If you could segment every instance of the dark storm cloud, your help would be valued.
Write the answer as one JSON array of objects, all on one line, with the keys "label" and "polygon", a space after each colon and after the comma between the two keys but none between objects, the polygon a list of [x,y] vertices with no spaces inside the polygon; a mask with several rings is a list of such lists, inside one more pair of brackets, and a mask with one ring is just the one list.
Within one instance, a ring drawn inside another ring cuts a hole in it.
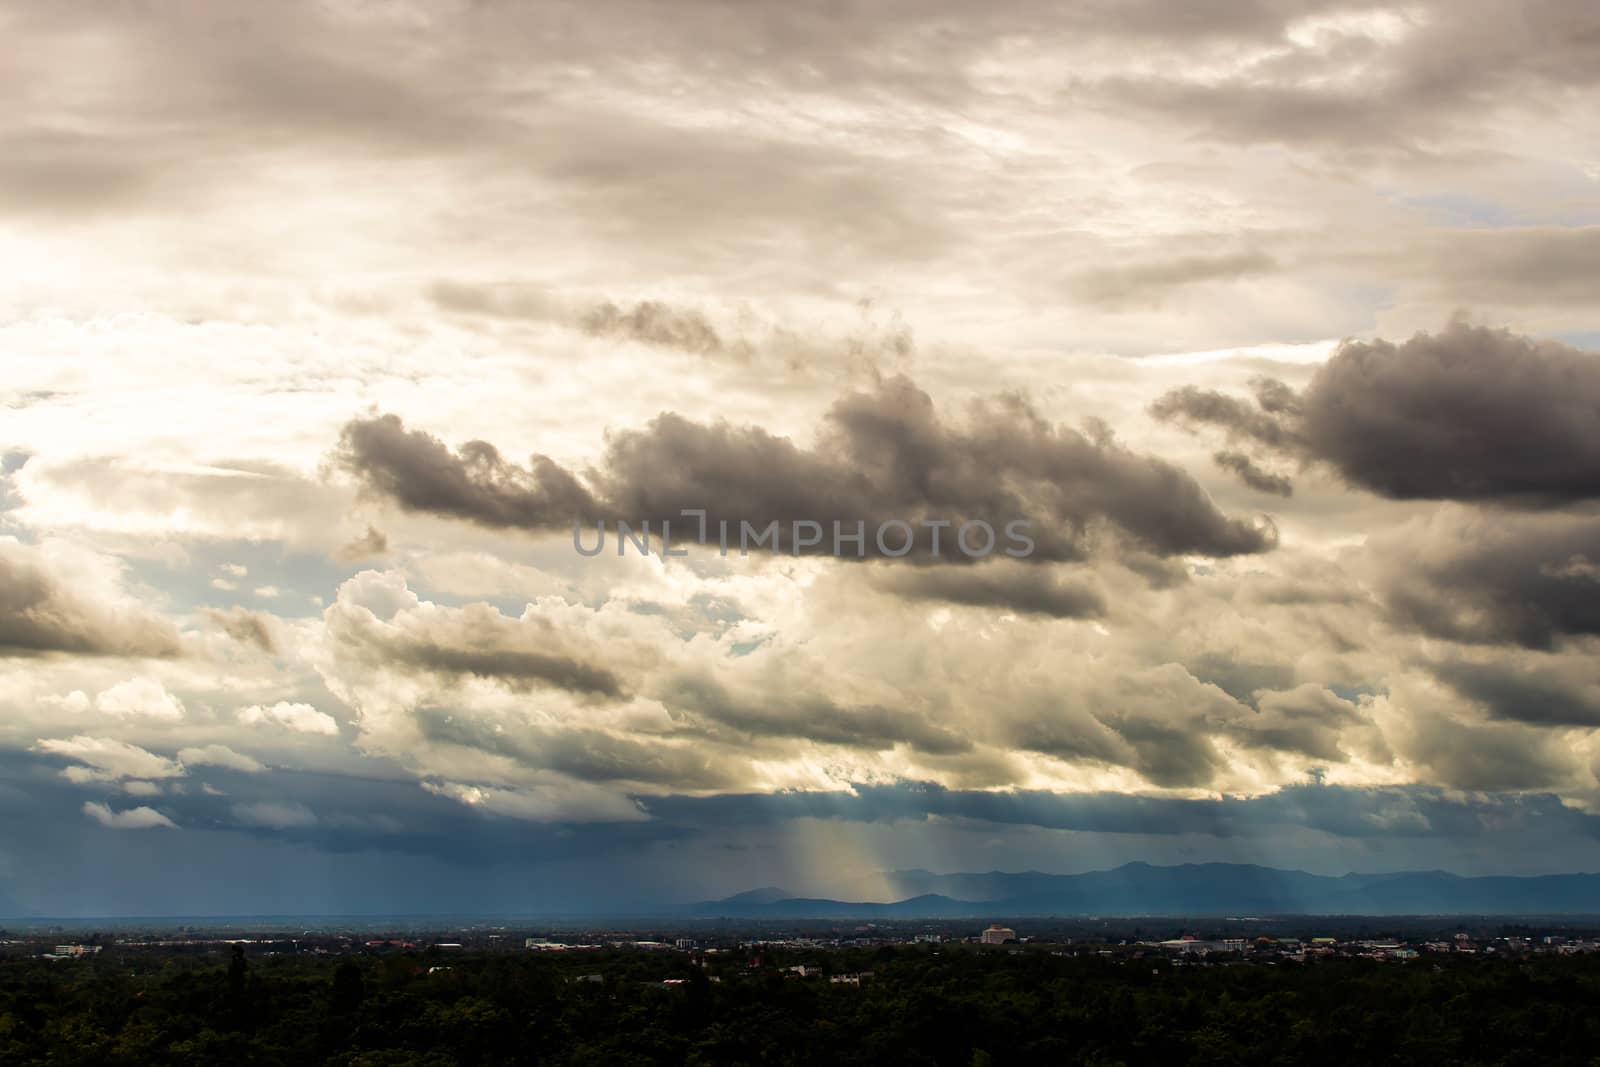
[{"label": "dark storm cloud", "polygon": [[1493,718],[1540,726],[1600,728],[1600,689],[1593,678],[1569,679],[1540,663],[1530,668],[1496,662],[1489,663],[1458,659],[1435,664],[1432,668],[1434,675],[1462,697],[1485,707]]},{"label": "dark storm cloud", "polygon": [[614,697],[623,695],[622,684],[611,670],[562,655],[517,648],[484,649],[476,647],[448,646],[420,640],[394,645],[389,651],[395,659],[427,669],[451,674],[470,675],[498,680],[516,689],[525,689],[533,685],[548,684],[577,692]]},{"label": "dark storm cloud", "polygon": [[1525,496],[1556,501],[1600,497],[1600,357],[1558,343],[1515,336],[1507,331],[1456,325],[1437,335],[1420,334],[1401,344],[1346,342],[1318,373],[1304,394],[1301,428],[1309,453],[1333,464],[1353,483],[1397,499],[1487,499]]},{"label": "dark storm cloud", "polygon": [[371,489],[389,497],[406,510],[460,517],[491,527],[551,528],[568,525],[574,518],[591,516],[600,511],[586,487],[547,456],[533,455],[528,469],[505,461],[491,444],[480,441],[466,442],[454,455],[436,438],[419,431],[407,431],[398,416],[384,415],[373,418],[352,420],[344,427],[336,457]]},{"label": "dark storm cloud", "polygon": [[1167,392],[1151,404],[1151,414],[1159,420],[1219,426],[1226,431],[1230,440],[1238,440],[1274,449],[1286,450],[1298,444],[1299,439],[1289,418],[1299,411],[1298,397],[1283,383],[1270,379],[1258,378],[1251,382],[1255,404],[1233,396],[1192,386],[1184,386]]},{"label": "dark storm cloud", "polygon": [[1600,356],[1565,345],[1457,323],[1436,334],[1419,333],[1404,343],[1347,341],[1328,359],[1302,393],[1293,397],[1280,382],[1259,382],[1256,403],[1188,386],[1165,394],[1151,408],[1157,419],[1220,428],[1232,443],[1332,466],[1350,483],[1389,498],[1478,500],[1545,505],[1600,498]]},{"label": "dark storm cloud", "polygon": [[1096,618],[1106,615],[1108,606],[1101,590],[1088,581],[1074,581],[1020,565],[991,561],[972,568],[952,569],[898,569],[874,575],[872,580],[875,587],[907,599],[941,601],[970,606],[1003,608],[1019,613],[1058,618]]},{"label": "dark storm cloud", "polygon": [[784,737],[869,750],[887,750],[902,742],[914,750],[933,755],[957,755],[973,750],[971,740],[933,721],[927,714],[918,710],[867,704],[845,705],[823,696],[795,695],[779,692],[764,693],[758,697],[736,694],[707,674],[680,674],[664,686],[660,697],[671,709],[687,712],[738,733],[760,738]]},{"label": "dark storm cloud", "polygon": [[1550,649],[1563,640],[1600,634],[1600,581],[1593,561],[1600,561],[1600,517],[1557,514],[1519,515],[1496,512],[1472,513],[1453,508],[1420,527],[1412,526],[1374,539],[1368,544],[1378,572],[1380,596],[1395,623],[1444,639],[1479,644],[1510,642],[1534,649]]},{"label": "dark storm cloud", "polygon": [[1225,838],[1254,836],[1273,826],[1297,826],[1348,839],[1483,837],[1496,825],[1560,824],[1581,838],[1600,838],[1600,818],[1565,806],[1556,796],[1545,794],[1464,796],[1428,785],[1361,788],[1294,784],[1258,797],[1178,798],[1109,793],[1062,794],[1028,789],[1003,792],[951,790],[933,783],[904,782],[891,785],[854,785],[850,791],[639,798],[639,803],[657,819],[710,831],[740,826],[769,826],[801,817],[861,822],[925,821],[932,817],[1080,832],[1161,836],[1201,834]]},{"label": "dark storm cloud", "polygon": [[731,788],[738,782],[735,766],[697,743],[669,745],[600,730],[583,728],[545,729],[530,726],[509,732],[486,723],[438,709],[422,709],[414,714],[423,735],[430,741],[468,748],[513,759],[522,767],[553,771],[584,781],[684,788]]},{"label": "dark storm cloud", "polygon": [[1221,450],[1213,454],[1213,460],[1219,468],[1232,472],[1247,486],[1261,492],[1287,497],[1292,496],[1293,486],[1289,477],[1263,468],[1247,455],[1239,451]]},{"label": "dark storm cloud", "polygon": [[[476,868],[520,861],[532,852],[542,863],[638,849],[653,843],[692,837],[693,829],[660,821],[595,822],[542,824],[474,809],[420,787],[415,779],[378,763],[365,776],[276,767],[266,775],[206,766],[197,776],[220,789],[215,795],[193,787],[136,802],[169,812],[198,854],[214,849],[220,835],[293,842],[316,853],[429,855]],[[17,847],[42,860],[64,845],[79,847],[87,833],[106,841],[124,831],[105,831],[82,815],[81,804],[87,797],[119,808],[133,804],[97,785],[85,787],[64,781],[51,765],[28,754],[0,749],[0,780],[17,785],[12,796],[0,787],[0,813]],[[173,871],[210,866],[198,857],[172,866]]]},{"label": "dark storm cloud", "polygon": [[40,554],[25,546],[0,543],[0,657],[68,653],[109,656],[169,657],[179,654],[179,636],[171,623],[151,613],[129,607],[104,603],[100,595],[76,589]]},{"label": "dark storm cloud", "polygon": [[[1015,544],[1004,537],[1012,520],[1031,520],[1035,563],[1083,559],[1096,539],[1108,534],[1128,548],[1162,555],[1195,554],[1226,556],[1266,551],[1276,542],[1271,524],[1229,518],[1180,467],[1121,446],[1102,425],[1083,432],[1050,424],[1018,396],[975,406],[965,426],[947,423],[936,412],[928,395],[902,376],[885,382],[874,393],[847,395],[831,408],[811,450],[757,427],[695,422],[671,413],[659,415],[646,429],[612,432],[603,461],[585,483],[544,456],[535,456],[527,469],[507,461],[487,442],[469,442],[454,453],[428,433],[407,430],[393,414],[351,421],[344,429],[335,459],[367,486],[407,509],[461,518],[492,527],[568,530],[575,519],[672,520],[679,543],[692,539],[695,528],[681,510],[704,508],[711,542],[722,519],[737,537],[742,520],[759,529],[776,520],[784,550],[794,521],[821,522],[826,536],[821,551],[831,551],[832,522],[866,522],[865,556],[879,555],[874,534],[883,521],[987,521],[997,534],[996,553]],[[917,554],[931,553],[933,537],[941,536],[940,559],[961,559],[954,530],[919,530]]]},{"label": "dark storm cloud", "polygon": [[280,651],[277,637],[278,621],[271,614],[236,606],[226,610],[208,608],[202,609],[202,613],[210,622],[236,641],[254,646],[274,656]]}]

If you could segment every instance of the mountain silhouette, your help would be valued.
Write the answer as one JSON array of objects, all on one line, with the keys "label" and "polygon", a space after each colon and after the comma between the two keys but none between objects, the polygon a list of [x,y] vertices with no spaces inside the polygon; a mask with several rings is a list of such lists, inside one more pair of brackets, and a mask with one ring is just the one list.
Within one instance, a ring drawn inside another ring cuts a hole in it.
[{"label": "mountain silhouette", "polygon": [[1248,864],[1206,863],[1163,867],[1135,861],[1113,869],[1072,875],[1003,872],[938,874],[918,869],[888,873],[898,898],[883,903],[780,896],[771,887],[692,906],[694,914],[736,917],[960,917],[989,915],[1076,916],[1180,915],[1201,916],[1286,915],[1600,914],[1600,874],[1468,877],[1437,871],[1327,876]]}]

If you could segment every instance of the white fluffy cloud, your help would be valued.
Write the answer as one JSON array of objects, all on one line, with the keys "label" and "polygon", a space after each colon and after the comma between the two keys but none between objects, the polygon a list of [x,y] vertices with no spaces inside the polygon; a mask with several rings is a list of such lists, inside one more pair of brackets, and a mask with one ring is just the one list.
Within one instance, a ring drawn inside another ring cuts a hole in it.
[{"label": "white fluffy cloud", "polygon": [[180,761],[188,766],[213,766],[255,774],[264,772],[267,768],[260,761],[220,744],[181,748],[177,754]]},{"label": "white fluffy cloud", "polygon": [[306,703],[280,701],[272,705],[251,705],[240,710],[238,717],[240,722],[251,726],[274,725],[302,733],[338,736],[338,722],[331,716]]},{"label": "white fluffy cloud", "polygon": [[85,802],[82,807],[83,813],[104,826],[115,829],[144,829],[161,828],[176,829],[176,825],[168,817],[149,807],[143,806],[117,811],[104,804],[95,802]]},{"label": "white fluffy cloud", "polygon": [[127,717],[140,717],[169,722],[177,722],[184,717],[183,703],[160,683],[152,679],[140,677],[119,683],[103,691],[95,698],[94,705],[97,710],[109,715]]},{"label": "white fluffy cloud", "polygon": [[165,779],[182,777],[185,772],[180,763],[128,743],[111,739],[80,735],[64,739],[40,739],[34,747],[39,751],[78,760],[79,764],[65,769],[64,773],[73,781],[113,781],[119,779]]}]

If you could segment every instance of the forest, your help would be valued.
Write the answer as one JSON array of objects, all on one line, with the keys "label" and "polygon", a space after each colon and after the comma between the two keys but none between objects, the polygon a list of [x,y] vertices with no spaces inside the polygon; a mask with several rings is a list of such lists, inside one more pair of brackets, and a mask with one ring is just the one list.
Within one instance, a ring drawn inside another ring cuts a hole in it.
[{"label": "forest", "polygon": [[437,950],[337,957],[290,955],[158,959],[111,955],[80,960],[0,960],[0,1064],[326,1064],[349,1065],[907,1064],[964,1067],[998,1064],[1365,1064],[1600,1065],[1600,957],[1415,961],[1329,960],[1308,964],[1176,966],[1163,959],[1115,960],[1038,952],[984,952],[965,947],[890,947],[807,954],[737,952],[716,956],[622,950],[581,953],[444,953]]}]

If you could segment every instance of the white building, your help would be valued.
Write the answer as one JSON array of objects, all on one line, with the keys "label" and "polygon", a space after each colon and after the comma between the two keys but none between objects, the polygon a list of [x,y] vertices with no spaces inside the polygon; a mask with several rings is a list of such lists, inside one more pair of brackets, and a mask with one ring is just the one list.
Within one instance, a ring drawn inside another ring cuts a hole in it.
[{"label": "white building", "polygon": [[1003,927],[997,924],[992,924],[981,933],[981,943],[988,945],[998,945],[1017,940],[1016,932],[1010,928]]},{"label": "white building", "polygon": [[62,957],[79,957],[99,953],[103,946],[97,945],[72,944],[54,946],[54,955]]}]

